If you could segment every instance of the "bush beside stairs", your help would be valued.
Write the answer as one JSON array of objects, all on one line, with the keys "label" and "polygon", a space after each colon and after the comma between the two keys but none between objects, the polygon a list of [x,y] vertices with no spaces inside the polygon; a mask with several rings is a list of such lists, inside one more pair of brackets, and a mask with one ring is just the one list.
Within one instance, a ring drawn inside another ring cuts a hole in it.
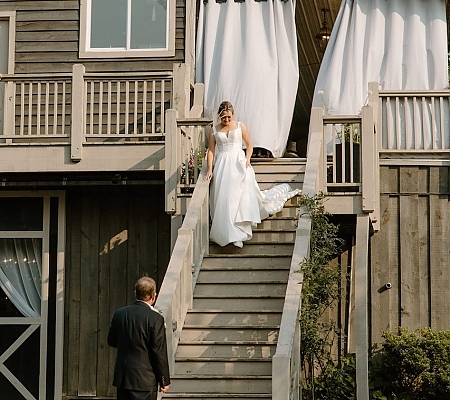
[{"label": "bush beside stairs", "polygon": [[[272,395],[272,357],[275,353],[295,237],[297,214],[297,197],[289,201],[281,212],[270,217],[258,225],[251,240],[244,243],[242,250],[230,245],[223,247],[210,243],[210,254],[204,258],[194,291],[193,309],[188,311],[175,357],[175,369],[172,373],[172,383],[164,398],[173,399],[225,399],[269,399]],[[301,187],[301,176],[290,172],[289,168],[301,168],[301,163],[289,160],[284,167],[280,161],[262,163],[260,168],[254,166],[261,189],[270,187],[274,182],[289,182],[294,188]],[[288,171],[283,174],[279,170]]]}]

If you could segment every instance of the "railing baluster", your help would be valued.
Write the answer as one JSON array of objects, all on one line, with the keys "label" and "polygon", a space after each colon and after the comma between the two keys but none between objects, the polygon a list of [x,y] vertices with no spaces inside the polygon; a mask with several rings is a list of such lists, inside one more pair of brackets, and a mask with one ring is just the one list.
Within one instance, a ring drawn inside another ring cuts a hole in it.
[{"label": "railing baluster", "polygon": [[155,106],[156,102],[156,84],[155,79],[152,83],[152,132],[153,134],[156,133],[156,118],[155,114],[156,110]]},{"label": "railing baluster", "polygon": [[120,90],[121,82],[119,81],[117,81],[117,87],[116,94],[117,92],[116,109],[116,134],[119,134],[120,132],[120,98],[121,98],[120,94]]},{"label": "railing baluster", "polygon": [[54,107],[53,126],[53,135],[56,135],[57,133],[57,129],[58,103],[58,84],[55,80],[54,85],[54,94],[53,99],[54,97],[54,103],[53,107]]},{"label": "railing baluster", "polygon": [[62,86],[62,95],[61,114],[61,123],[62,125],[61,130],[61,134],[64,135],[65,133],[65,127],[66,107],[66,103],[65,99],[66,95],[66,81],[63,81]]},{"label": "railing baluster", "polygon": [[41,82],[38,82],[37,85],[37,115],[36,120],[37,128],[36,133],[39,137],[40,133],[41,121]]},{"label": "railing baluster", "polygon": [[110,135],[111,133],[111,105],[112,99],[111,101],[112,95],[112,85],[111,81],[108,81],[107,88],[107,102],[108,100],[107,109],[107,134]]},{"label": "railing baluster", "polygon": [[142,129],[142,133],[145,134],[147,133],[147,108],[147,81],[148,80],[144,79],[143,86],[143,104]]},{"label": "railing baluster", "polygon": [[134,83],[134,111],[133,130],[133,134],[138,134],[137,130],[138,110],[138,81],[135,80]]},{"label": "railing baluster", "polygon": [[28,135],[31,136],[32,132],[32,106],[33,102],[32,98],[33,94],[33,86],[32,82],[29,82],[28,102]]},{"label": "railing baluster", "polygon": [[95,85],[94,81],[91,81],[90,84],[90,102],[89,107],[90,113],[89,111],[90,119],[89,117],[90,129],[90,133],[91,135],[94,134],[94,101]]},{"label": "railing baluster", "polygon": [[129,82],[127,79],[125,82],[125,134],[127,135],[129,132],[129,88]]},{"label": "railing baluster", "polygon": [[[448,136],[448,133],[446,129],[445,130],[444,113],[444,99],[441,95],[441,97],[439,97],[440,115],[440,127],[439,127],[441,138],[441,147],[443,150],[449,148],[450,143],[447,142],[445,136],[446,132]],[[448,105],[448,97],[446,101],[447,103],[447,112],[449,112],[450,111]]]},{"label": "railing baluster", "polygon": [[45,129],[45,135],[48,136],[49,132],[49,108],[50,98],[49,94],[50,90],[50,86],[49,82],[46,82],[45,87]]},{"label": "railing baluster", "polygon": [[98,116],[98,132],[99,134],[103,134],[103,118],[102,120],[103,114],[103,82],[101,79],[99,82],[99,97]]},{"label": "railing baluster", "polygon": [[163,78],[161,81],[161,108],[160,106],[161,111],[160,116],[161,114],[161,118],[160,129],[162,133],[164,130],[165,122],[164,117],[165,119],[165,109],[164,105],[165,101],[165,81]]},{"label": "railing baluster", "polygon": [[24,119],[25,111],[24,113],[25,108],[24,103],[25,105],[25,84],[23,81],[21,84],[21,99],[20,104],[21,104],[20,108],[21,108],[20,122],[20,126],[19,133],[20,131],[20,136],[23,136],[24,134]]}]

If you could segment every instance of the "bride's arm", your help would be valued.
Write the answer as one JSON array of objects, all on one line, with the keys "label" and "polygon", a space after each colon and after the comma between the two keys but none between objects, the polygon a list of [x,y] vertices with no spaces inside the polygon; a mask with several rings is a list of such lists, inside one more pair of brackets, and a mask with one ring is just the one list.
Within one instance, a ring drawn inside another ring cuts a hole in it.
[{"label": "bride's arm", "polygon": [[206,174],[204,178],[205,180],[209,180],[212,178],[213,170],[212,172],[213,167],[213,163],[215,151],[216,141],[215,143],[214,133],[212,129],[208,127],[207,136],[208,149],[207,152],[207,169]]},{"label": "bride's arm", "polygon": [[253,146],[251,140],[250,135],[246,126],[241,121],[241,124],[242,138],[245,144],[246,148],[246,157],[247,161],[246,163],[246,167],[250,166],[250,161],[253,151]]}]

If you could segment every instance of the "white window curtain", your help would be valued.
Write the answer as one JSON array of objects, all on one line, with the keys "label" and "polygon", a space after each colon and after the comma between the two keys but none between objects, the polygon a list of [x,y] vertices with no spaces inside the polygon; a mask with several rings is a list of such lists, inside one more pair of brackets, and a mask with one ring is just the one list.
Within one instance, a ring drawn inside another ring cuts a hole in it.
[{"label": "white window curtain", "polygon": [[41,287],[42,283],[41,276],[41,262],[42,258],[41,253],[41,239],[0,239],[0,286],[6,295],[21,313],[27,317],[39,317],[41,309]]},{"label": "white window curtain", "polygon": [[[343,0],[318,74],[312,106],[323,107],[329,115],[358,115],[367,100],[369,82],[378,82],[381,90],[441,90],[448,87],[446,6],[444,0]],[[431,148],[432,134],[424,131],[419,144],[415,137],[404,137],[415,132],[402,131],[402,148]],[[425,109],[417,113],[425,118],[430,112],[430,105],[424,105]],[[406,113],[417,105],[406,106]]]},{"label": "white window curtain", "polygon": [[205,83],[205,116],[212,117],[212,112],[226,99],[234,105],[236,117],[247,125],[254,147],[260,147],[270,150],[275,158],[283,155],[288,137],[293,114],[298,83],[298,69],[297,40],[295,22],[295,1],[272,0],[265,2],[250,0],[241,3],[230,0],[224,3],[218,3],[214,0],[210,0],[206,3],[201,1],[198,27],[196,63],[196,81]]}]

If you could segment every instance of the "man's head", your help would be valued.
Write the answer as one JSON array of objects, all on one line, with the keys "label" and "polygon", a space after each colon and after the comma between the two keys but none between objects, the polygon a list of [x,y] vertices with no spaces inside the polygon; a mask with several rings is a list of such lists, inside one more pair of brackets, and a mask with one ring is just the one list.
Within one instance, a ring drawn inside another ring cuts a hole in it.
[{"label": "man's head", "polygon": [[137,280],[135,287],[135,293],[136,299],[148,302],[154,302],[156,295],[156,284],[154,280],[149,277],[145,276]]}]

